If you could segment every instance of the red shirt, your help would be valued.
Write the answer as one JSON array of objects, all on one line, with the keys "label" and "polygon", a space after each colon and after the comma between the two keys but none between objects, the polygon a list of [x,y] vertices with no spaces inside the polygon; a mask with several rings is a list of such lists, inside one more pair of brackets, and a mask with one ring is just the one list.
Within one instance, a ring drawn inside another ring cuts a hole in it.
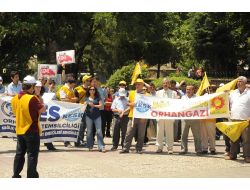
[{"label": "red shirt", "polygon": [[[28,132],[39,133],[38,125],[38,121],[40,118],[39,114],[39,110],[43,107],[43,105],[36,97],[32,97],[29,103],[29,110],[32,121],[33,121],[30,127],[27,131],[26,133]],[[22,92],[19,93],[18,97],[19,99],[24,95],[28,93],[22,91]]]},{"label": "red shirt", "polygon": [[[108,96],[105,101],[106,102],[111,102],[112,104],[113,99],[111,94],[108,94]],[[111,104],[109,105],[105,105],[104,108],[105,111],[111,111]]]}]

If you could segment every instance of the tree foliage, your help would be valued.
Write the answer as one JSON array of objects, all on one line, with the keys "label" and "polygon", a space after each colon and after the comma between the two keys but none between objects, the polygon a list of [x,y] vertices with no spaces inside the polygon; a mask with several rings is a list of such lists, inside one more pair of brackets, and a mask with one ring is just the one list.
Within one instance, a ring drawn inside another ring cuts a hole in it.
[{"label": "tree foliage", "polygon": [[158,69],[163,64],[171,62],[174,67],[179,66],[186,72],[193,65],[197,67],[204,66],[206,70],[212,71],[235,70],[239,63],[242,67],[249,64],[249,58],[250,16],[248,13],[0,13],[0,59],[1,69],[6,67],[8,71],[15,69],[25,73],[34,72],[27,67],[29,60],[36,55],[39,63],[43,63],[56,64],[55,55],[56,51],[73,49],[76,50],[76,64],[67,65],[66,71],[76,73],[83,72],[98,73],[108,79],[117,69],[127,65],[130,61],[144,59],[148,65],[158,65]]}]

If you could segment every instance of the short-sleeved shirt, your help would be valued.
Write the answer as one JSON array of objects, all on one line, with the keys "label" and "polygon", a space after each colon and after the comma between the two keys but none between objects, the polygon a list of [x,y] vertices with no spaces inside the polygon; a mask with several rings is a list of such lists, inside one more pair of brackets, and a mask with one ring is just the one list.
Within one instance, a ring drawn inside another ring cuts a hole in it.
[{"label": "short-sleeved shirt", "polygon": [[244,91],[245,92],[239,93],[241,92],[237,89],[232,92],[229,97],[231,112],[231,119],[242,120],[246,120],[250,118],[250,90],[246,88]]},{"label": "short-sleeved shirt", "polygon": [[[39,133],[38,122],[39,118],[40,119],[39,115],[39,111],[43,106],[43,105],[36,97],[32,97],[29,103],[29,110],[31,118],[33,122],[30,127],[27,131],[26,133],[28,132]],[[19,100],[23,95],[27,94],[24,92],[20,92],[18,96]]]},{"label": "short-sleeved shirt", "polygon": [[[86,112],[86,116],[87,116],[92,119],[94,120],[101,116],[99,108],[88,106],[90,105],[87,105]],[[87,96],[86,101],[87,104],[91,102],[95,105],[98,105],[100,100],[99,98],[95,98],[94,100],[91,100],[89,96],[88,98]]]},{"label": "short-sleeved shirt", "polygon": [[13,96],[20,93],[22,89],[22,84],[19,82],[16,86],[12,81],[8,86],[7,91],[8,95],[12,95]]},{"label": "short-sleeved shirt", "polygon": [[[118,97],[116,97],[113,102],[111,106],[111,109],[116,109],[124,111],[125,110],[128,108],[128,98],[126,97],[122,98]],[[117,114],[116,112],[115,114]]]}]

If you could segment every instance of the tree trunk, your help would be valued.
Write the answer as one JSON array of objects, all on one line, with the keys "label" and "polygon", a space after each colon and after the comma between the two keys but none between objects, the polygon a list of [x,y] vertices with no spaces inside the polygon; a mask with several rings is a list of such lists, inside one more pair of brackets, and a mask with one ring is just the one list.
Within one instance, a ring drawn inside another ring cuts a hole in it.
[{"label": "tree trunk", "polygon": [[160,68],[161,64],[159,62],[157,65],[157,80],[160,76]]}]

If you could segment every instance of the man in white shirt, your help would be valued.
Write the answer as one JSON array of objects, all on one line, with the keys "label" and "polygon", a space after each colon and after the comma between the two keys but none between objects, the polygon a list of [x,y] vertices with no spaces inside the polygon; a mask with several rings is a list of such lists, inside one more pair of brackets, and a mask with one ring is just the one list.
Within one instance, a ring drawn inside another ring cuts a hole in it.
[{"label": "man in white shirt", "polygon": [[[250,91],[246,86],[247,82],[247,78],[241,75],[238,79],[237,85],[238,89],[234,90],[230,95],[229,97],[231,112],[231,120],[234,121],[241,121],[250,120]],[[245,128],[241,135],[241,137],[243,141],[243,155],[247,163],[250,163],[250,127],[248,126],[249,127]],[[227,160],[235,160],[237,159],[237,155],[239,148],[239,140],[235,142],[230,141],[231,146],[229,155],[224,157]]]},{"label": "man in white shirt", "polygon": [[[197,118],[196,120],[184,120],[184,128],[182,129],[181,146],[181,150],[180,154],[186,154],[188,151],[188,139],[189,129],[191,128],[192,133],[194,138],[195,150],[197,155],[201,155],[202,153],[201,143],[200,134],[200,122]],[[190,85],[189,84],[186,88],[186,93],[181,99],[187,100],[187,101],[192,98],[195,98],[196,96],[194,93],[194,86]]]},{"label": "man in white shirt", "polygon": [[[158,148],[156,151],[156,153],[162,153],[163,151],[163,140],[165,136],[166,138],[166,142],[167,146],[168,154],[173,154],[174,133],[174,127],[173,129],[174,121],[173,119],[161,119],[158,121],[157,128],[157,136],[156,143],[158,147]],[[156,96],[162,98],[168,98],[177,99],[177,93],[174,91],[169,89],[170,83],[170,81],[166,78],[164,78],[163,81],[163,89],[156,92]]]},{"label": "man in white shirt", "polygon": [[117,97],[116,97],[111,106],[111,108],[114,114],[114,120],[113,139],[113,148],[112,146],[111,150],[117,150],[119,144],[120,136],[120,132],[121,134],[121,145],[123,149],[123,147],[124,141],[127,129],[127,125],[129,120],[128,116],[128,112],[125,111],[128,110],[128,104],[129,102],[127,96],[126,98],[127,93],[125,89],[126,88],[120,88],[118,92],[119,92],[119,96]]},{"label": "man in white shirt", "polygon": [[20,93],[22,89],[22,85],[19,81],[19,73],[16,71],[11,71],[11,74],[10,74],[12,81],[8,86],[7,89],[7,95],[10,96],[14,97],[15,95]]}]

